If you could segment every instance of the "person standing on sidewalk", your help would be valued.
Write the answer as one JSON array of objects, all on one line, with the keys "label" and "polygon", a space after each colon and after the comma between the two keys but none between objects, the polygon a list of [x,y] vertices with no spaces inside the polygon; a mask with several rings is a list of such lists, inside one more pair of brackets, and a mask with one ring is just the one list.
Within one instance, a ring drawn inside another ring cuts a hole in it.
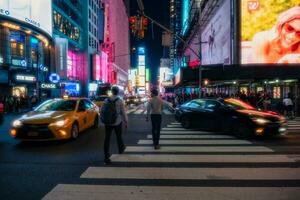
[{"label": "person standing on sidewalk", "polygon": [[151,114],[152,130],[152,136],[153,144],[155,149],[159,149],[160,148],[159,143],[160,135],[161,123],[162,119],[163,101],[158,95],[158,91],[155,89],[154,88],[151,92],[151,97],[152,97],[149,101],[147,107],[147,112],[146,121],[149,121],[149,117]]},{"label": "person standing on sidewalk", "polygon": [[119,153],[122,154],[126,148],[123,141],[122,136],[122,126],[124,122],[125,128],[127,128],[128,118],[125,109],[124,103],[122,99],[118,96],[119,94],[119,89],[117,86],[113,86],[111,90],[112,92],[112,97],[107,98],[104,104],[101,109],[101,120],[105,125],[105,131],[104,150],[104,154],[105,158],[104,163],[107,164],[111,164],[110,155],[110,138],[113,130],[115,131],[117,140]]}]

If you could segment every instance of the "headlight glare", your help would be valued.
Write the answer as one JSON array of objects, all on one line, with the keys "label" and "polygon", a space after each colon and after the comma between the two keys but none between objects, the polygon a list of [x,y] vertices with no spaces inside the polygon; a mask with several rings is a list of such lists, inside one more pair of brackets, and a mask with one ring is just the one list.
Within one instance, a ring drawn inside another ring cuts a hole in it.
[{"label": "headlight glare", "polygon": [[270,122],[269,120],[262,118],[254,118],[252,119],[255,123],[260,124],[266,124]]},{"label": "headlight glare", "polygon": [[23,126],[22,121],[18,120],[14,120],[16,121],[13,121],[12,125],[13,127],[18,128],[22,126],[22,124]]}]

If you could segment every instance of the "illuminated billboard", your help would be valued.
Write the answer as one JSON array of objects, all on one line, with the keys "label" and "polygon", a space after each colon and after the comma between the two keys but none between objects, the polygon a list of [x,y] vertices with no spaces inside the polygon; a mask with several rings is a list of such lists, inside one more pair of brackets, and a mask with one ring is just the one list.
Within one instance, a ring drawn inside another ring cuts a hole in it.
[{"label": "illuminated billboard", "polygon": [[241,0],[241,64],[258,63],[264,63],[273,64],[282,63],[286,64],[293,63],[300,63],[300,0],[286,0],[282,1],[274,0]]},{"label": "illuminated billboard", "polygon": [[225,0],[216,13],[212,18],[207,24],[204,29],[201,35],[201,40],[204,41],[201,45],[202,60],[201,61],[203,65],[214,64],[231,64],[231,36],[230,32],[231,28],[230,18],[231,8],[230,10],[231,0]]},{"label": "illuminated billboard", "polygon": [[0,0],[0,16],[2,15],[8,17],[16,19],[34,26],[44,31],[50,35],[52,35],[52,7],[51,0]]}]

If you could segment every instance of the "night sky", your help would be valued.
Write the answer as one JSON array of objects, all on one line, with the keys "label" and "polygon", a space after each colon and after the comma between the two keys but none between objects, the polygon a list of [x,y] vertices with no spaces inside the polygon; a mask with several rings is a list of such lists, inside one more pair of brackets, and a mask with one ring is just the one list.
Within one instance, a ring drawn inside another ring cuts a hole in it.
[{"label": "night sky", "polygon": [[[147,67],[149,66],[151,71],[151,81],[154,85],[157,81],[158,69],[160,62],[160,58],[165,57],[169,57],[168,49],[162,47],[161,42],[162,29],[157,26],[153,23],[153,35],[152,32],[152,24],[149,22],[148,29],[145,34],[145,39],[139,40],[131,36],[131,47],[145,46],[147,55],[146,59]],[[143,0],[144,5],[145,9],[145,14],[167,27],[169,27],[169,0]],[[130,15],[132,16],[137,14],[138,6],[136,0],[130,0]],[[137,65],[133,63],[134,59],[132,59],[132,67]]]}]

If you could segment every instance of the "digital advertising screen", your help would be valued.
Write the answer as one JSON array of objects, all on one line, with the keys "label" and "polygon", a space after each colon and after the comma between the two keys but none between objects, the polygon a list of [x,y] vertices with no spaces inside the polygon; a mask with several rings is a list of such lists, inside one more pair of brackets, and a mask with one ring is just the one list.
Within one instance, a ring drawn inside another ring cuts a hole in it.
[{"label": "digital advertising screen", "polygon": [[2,15],[8,17],[13,18],[32,25],[44,31],[50,35],[52,35],[52,1],[50,0],[0,0],[0,16]]},{"label": "digital advertising screen", "polygon": [[201,39],[204,43],[201,43],[201,54],[202,59],[201,61],[203,65],[216,64],[231,64],[231,28],[230,17],[231,9],[230,5],[231,1],[229,0],[224,0],[223,4],[220,7],[216,12],[216,13],[212,18],[207,24],[204,29],[201,35]]},{"label": "digital advertising screen", "polygon": [[300,63],[300,0],[241,0],[241,64],[295,64]]}]

